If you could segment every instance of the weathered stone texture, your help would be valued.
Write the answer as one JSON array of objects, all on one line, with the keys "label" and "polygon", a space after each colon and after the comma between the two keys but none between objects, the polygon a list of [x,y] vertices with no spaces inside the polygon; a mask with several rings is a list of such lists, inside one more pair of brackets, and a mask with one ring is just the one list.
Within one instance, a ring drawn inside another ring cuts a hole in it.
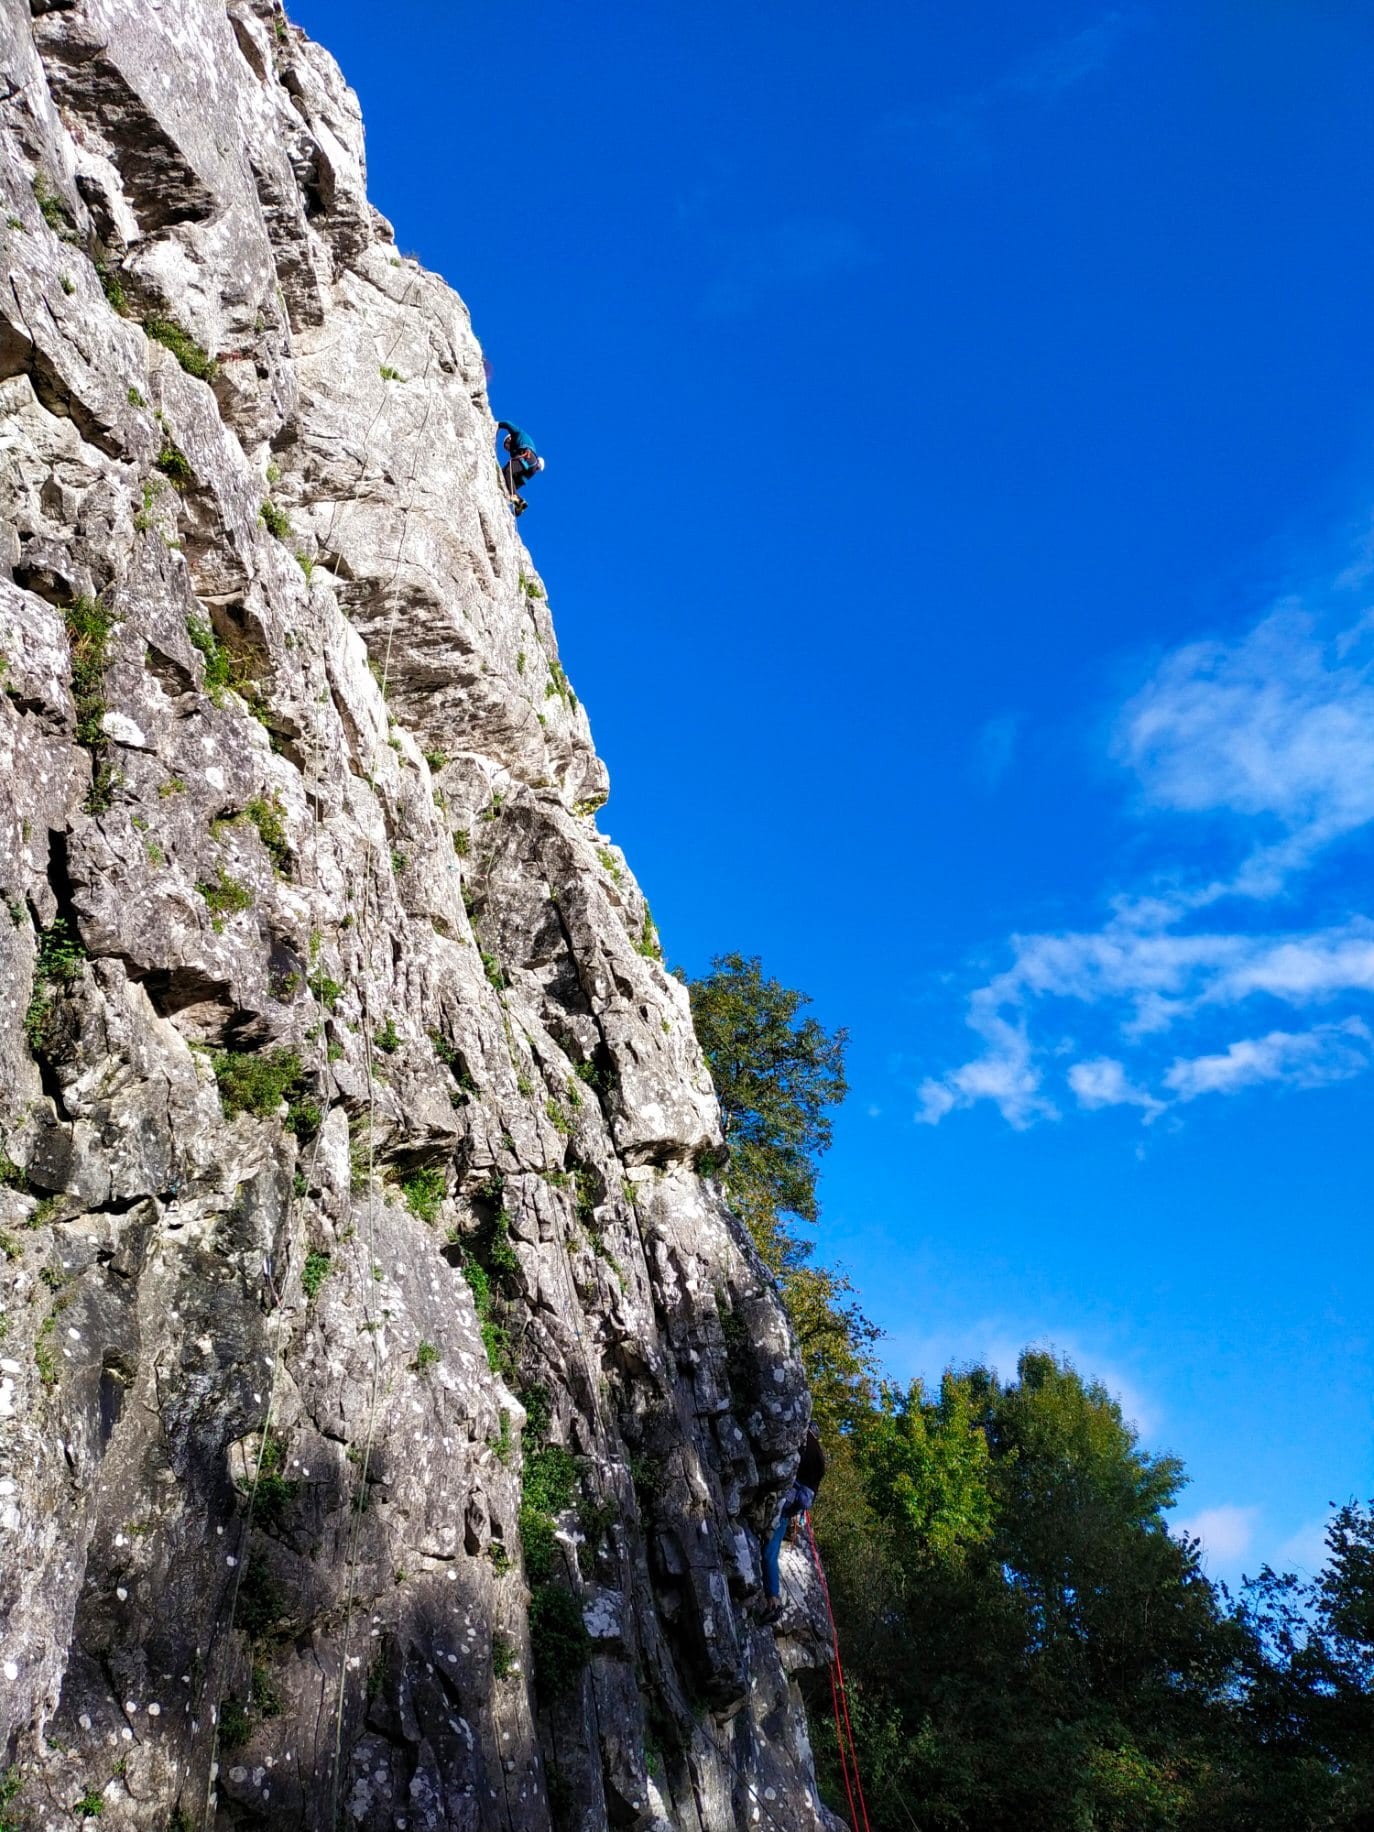
[{"label": "weathered stone texture", "polygon": [[[366,199],[360,112],[334,63],[265,0],[0,0],[0,244],[0,1304],[0,1739],[13,1825],[56,1828],[98,1796],[106,1825],[410,1828],[811,1827],[824,1823],[789,1667],[825,1657],[805,1562],[789,1556],[790,1636],[757,1632],[758,1531],[788,1475],[808,1403],[794,1344],[770,1283],[706,1170],[722,1142],[683,987],[664,972],[646,905],[621,854],[594,826],[607,778],[559,659],[544,588],[501,496],[481,354],[460,299],[408,258]],[[521,1500],[544,1471],[559,1492],[521,1540]]]}]

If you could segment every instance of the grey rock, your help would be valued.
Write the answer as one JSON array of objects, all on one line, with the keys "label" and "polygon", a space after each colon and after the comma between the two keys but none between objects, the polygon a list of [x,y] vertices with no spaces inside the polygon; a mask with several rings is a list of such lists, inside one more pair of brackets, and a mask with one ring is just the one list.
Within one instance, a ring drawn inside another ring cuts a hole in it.
[{"label": "grey rock", "polygon": [[[788,1479],[809,1402],[795,1345],[769,1277],[702,1166],[722,1134],[683,988],[663,970],[647,908],[624,856],[594,823],[608,780],[561,662],[545,589],[500,493],[481,353],[461,300],[407,257],[367,199],[360,111],[338,68],[267,0],[0,0],[0,248],[0,1305],[0,1764],[14,1764],[20,1824],[55,1826],[93,1793],[114,1827],[257,1823],[297,1828],[808,1827],[823,1825],[794,1671],[829,1657],[810,1566],[789,1552],[781,1634],[756,1630],[758,1540]],[[571,1481],[541,1539],[521,1501],[551,1468]]]}]

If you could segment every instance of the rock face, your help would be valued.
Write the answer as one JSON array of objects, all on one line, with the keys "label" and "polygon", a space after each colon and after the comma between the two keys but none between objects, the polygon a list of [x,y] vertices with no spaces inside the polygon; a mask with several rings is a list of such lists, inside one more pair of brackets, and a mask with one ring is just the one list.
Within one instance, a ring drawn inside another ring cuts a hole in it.
[{"label": "rock face", "polygon": [[0,0],[4,284],[0,308],[0,1745],[5,1827],[69,1826],[77,1813],[160,1832],[208,1826],[809,1828],[825,1823],[789,1666],[825,1657],[811,1626],[781,1640],[752,1628],[760,1529],[789,1474],[809,1401],[784,1313],[717,1184],[719,1120],[681,986],[664,972],[650,914],[621,854],[594,826],[607,779],[560,661],[544,590],[501,495],[481,355],[460,299],[408,258],[366,199],[360,112],[333,61],[262,0]]}]

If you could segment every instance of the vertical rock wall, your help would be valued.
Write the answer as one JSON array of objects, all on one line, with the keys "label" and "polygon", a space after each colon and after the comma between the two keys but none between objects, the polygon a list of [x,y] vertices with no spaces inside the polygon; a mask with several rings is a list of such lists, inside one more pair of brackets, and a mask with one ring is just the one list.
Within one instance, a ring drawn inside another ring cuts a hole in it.
[{"label": "vertical rock wall", "polygon": [[683,988],[663,971],[652,920],[621,853],[595,827],[607,780],[559,658],[544,589],[500,494],[481,355],[459,298],[406,257],[366,198],[360,113],[332,60],[260,0],[0,0],[0,1094],[0,1817],[7,1826],[251,1827],[812,1827],[820,1824],[802,1715],[780,1661],[819,1658],[812,1637],[754,1631],[758,1529],[789,1469],[808,1401],[783,1312],[709,1173],[721,1139]]}]

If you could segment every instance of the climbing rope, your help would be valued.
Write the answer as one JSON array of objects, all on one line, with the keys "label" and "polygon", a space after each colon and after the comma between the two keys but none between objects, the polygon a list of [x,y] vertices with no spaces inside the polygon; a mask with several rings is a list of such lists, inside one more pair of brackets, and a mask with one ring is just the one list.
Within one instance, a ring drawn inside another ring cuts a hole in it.
[{"label": "climbing rope", "polygon": [[857,1752],[851,1723],[837,1628],[827,1582],[817,1546],[810,1512],[805,1515],[805,1530],[825,1603],[832,1637],[833,1662],[829,1670],[838,1747],[854,1832],[858,1832],[860,1819],[865,1832],[871,1832],[861,1781]]}]

